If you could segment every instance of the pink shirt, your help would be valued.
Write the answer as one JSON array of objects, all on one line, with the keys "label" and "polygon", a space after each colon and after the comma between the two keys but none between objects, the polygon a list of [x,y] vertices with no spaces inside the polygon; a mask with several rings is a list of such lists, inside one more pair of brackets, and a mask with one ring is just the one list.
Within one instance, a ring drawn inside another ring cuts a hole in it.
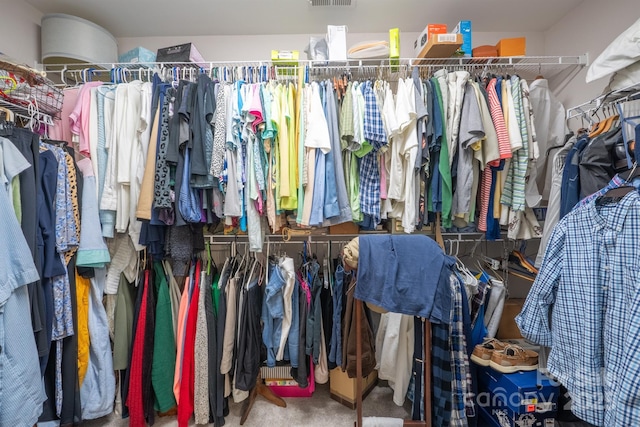
[{"label": "pink shirt", "polygon": [[180,395],[180,388],[182,376],[182,367],[184,347],[185,330],[186,326],[186,320],[188,308],[190,278],[188,276],[185,281],[184,290],[181,297],[178,317],[177,336],[176,345],[177,349],[176,360],[174,375],[174,382],[173,389],[176,402],[179,403]]},{"label": "pink shirt", "polygon": [[75,107],[80,87],[74,87],[63,90],[63,102],[60,120],[55,121],[53,126],[49,126],[48,134],[51,139],[56,140],[65,141],[69,143],[72,141],[70,114]]},{"label": "pink shirt", "polygon": [[85,156],[90,157],[89,132],[89,125],[91,102],[91,88],[103,85],[103,82],[87,82],[80,88],[74,108],[69,115],[69,119],[71,126],[71,132],[79,136],[79,151]]}]

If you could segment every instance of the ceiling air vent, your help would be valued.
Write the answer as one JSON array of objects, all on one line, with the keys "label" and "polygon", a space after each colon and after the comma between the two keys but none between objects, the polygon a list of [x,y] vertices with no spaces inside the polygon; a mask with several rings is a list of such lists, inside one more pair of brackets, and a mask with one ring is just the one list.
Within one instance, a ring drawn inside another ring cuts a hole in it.
[{"label": "ceiling air vent", "polygon": [[310,5],[313,7],[355,7],[356,0],[309,0]]}]

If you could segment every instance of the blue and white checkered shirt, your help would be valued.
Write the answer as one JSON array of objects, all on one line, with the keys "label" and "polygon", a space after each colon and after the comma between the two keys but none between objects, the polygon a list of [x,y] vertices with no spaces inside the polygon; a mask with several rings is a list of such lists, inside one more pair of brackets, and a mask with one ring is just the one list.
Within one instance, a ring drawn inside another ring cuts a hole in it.
[{"label": "blue and white checkered shirt", "polygon": [[377,153],[379,149],[388,143],[388,141],[384,126],[371,81],[361,84],[363,95],[365,100],[364,121],[363,127],[365,140],[370,143],[373,148],[373,150],[361,158],[360,163],[359,175],[360,181],[360,201],[362,214],[371,215],[376,226],[380,221],[380,180],[379,161]]},{"label": "blue and white checkered shirt", "polygon": [[365,100],[364,121],[363,130],[364,128],[364,138],[373,146],[376,151],[380,149],[384,145],[386,145],[388,141],[383,122],[371,81],[368,81],[362,85],[363,95]]},{"label": "blue and white checkered shirt", "polygon": [[572,398],[572,412],[585,421],[595,425],[640,425],[640,328],[640,195],[633,191],[616,204],[597,206],[595,200],[570,212],[556,226],[550,239],[540,271],[516,321],[524,337],[534,342],[551,348],[548,364],[549,372],[566,386]]}]

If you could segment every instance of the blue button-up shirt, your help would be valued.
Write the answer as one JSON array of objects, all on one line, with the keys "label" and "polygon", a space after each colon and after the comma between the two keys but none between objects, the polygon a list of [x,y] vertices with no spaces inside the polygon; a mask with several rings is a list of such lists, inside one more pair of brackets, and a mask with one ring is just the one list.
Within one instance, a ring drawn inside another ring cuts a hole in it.
[{"label": "blue button-up shirt", "polygon": [[640,195],[633,191],[616,204],[598,206],[594,200],[566,215],[554,229],[540,271],[516,321],[524,337],[534,342],[551,348],[548,364],[548,370],[566,386],[572,396],[572,411],[583,420],[596,425],[640,425],[640,317],[640,253],[637,249],[640,242]]}]

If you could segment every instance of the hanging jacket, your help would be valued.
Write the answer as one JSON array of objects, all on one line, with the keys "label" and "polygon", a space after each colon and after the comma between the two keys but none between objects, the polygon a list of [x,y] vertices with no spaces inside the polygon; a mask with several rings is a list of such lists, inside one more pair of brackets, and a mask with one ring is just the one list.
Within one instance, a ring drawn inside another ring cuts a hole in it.
[{"label": "hanging jacket", "polygon": [[[354,292],[356,276],[353,276],[352,282],[349,285],[346,294],[347,301],[344,319],[342,370],[347,372],[349,378],[355,378],[357,374],[356,363],[357,359],[356,344],[356,316]],[[362,377],[368,376],[375,368],[376,363],[375,356],[375,338],[369,321],[365,312],[367,309],[364,303],[360,323],[362,342],[361,340]]]}]

